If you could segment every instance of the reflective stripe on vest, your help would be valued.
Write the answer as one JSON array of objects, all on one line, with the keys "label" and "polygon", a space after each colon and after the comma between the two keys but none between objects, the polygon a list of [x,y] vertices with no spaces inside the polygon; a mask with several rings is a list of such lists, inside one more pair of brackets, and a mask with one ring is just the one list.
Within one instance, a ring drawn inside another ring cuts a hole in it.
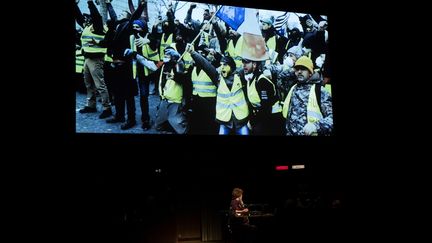
[{"label": "reflective stripe on vest", "polygon": [[[147,59],[152,61],[156,61],[156,62],[160,61],[159,52],[158,50],[152,50],[149,45],[150,44],[145,44],[142,48],[142,55]],[[144,75],[147,76],[151,73],[153,72],[153,71],[144,66]]]},{"label": "reflective stripe on vest", "polygon": [[288,48],[291,40],[290,38],[287,42],[286,47],[285,45],[285,50],[286,50],[290,49]]},{"label": "reflective stripe on vest", "polygon": [[[323,117],[323,116],[320,109],[315,92],[315,85],[317,84],[313,84],[309,92],[309,95],[307,107],[307,119],[308,123],[315,123],[324,118]],[[297,86],[297,84],[295,84],[290,90],[284,102],[282,114],[286,119],[288,113],[291,99],[293,91],[294,91]]]},{"label": "reflective stripe on vest", "polygon": [[[248,81],[247,84],[247,89],[249,101],[251,102],[252,106],[256,108],[261,106],[261,101],[260,97],[256,88],[256,82],[263,79],[270,83],[272,85],[274,94],[276,95],[276,88],[273,82],[264,75],[262,74],[257,78],[259,79],[254,79],[252,82]],[[273,105],[272,108],[272,113],[277,113],[282,111],[282,108],[278,99]]]},{"label": "reflective stripe on vest", "polygon": [[[161,71],[162,70],[160,75],[159,82],[159,93],[162,99],[166,99],[170,102],[177,103],[181,103],[182,100],[183,90],[182,86],[177,83],[173,80],[171,79],[167,79],[167,80],[164,87],[162,89],[162,78],[164,74],[163,70],[164,66],[163,64]],[[172,69],[171,71],[171,75],[175,75]]]},{"label": "reflective stripe on vest", "polygon": [[109,62],[113,62],[113,61],[112,57],[108,56],[108,54],[105,54],[104,59],[104,61]]},{"label": "reflective stripe on vest", "polygon": [[216,97],[217,89],[215,85],[213,83],[210,78],[204,70],[201,70],[199,74],[197,74],[197,67],[194,67],[192,71],[191,80],[192,80],[193,88],[193,95],[197,95],[201,97]]},{"label": "reflective stripe on vest", "polygon": [[75,68],[76,73],[82,73],[83,71],[84,61],[84,57],[81,51],[81,49],[77,50],[76,51],[76,70]]},{"label": "reflective stripe on vest", "polygon": [[166,47],[170,46],[173,42],[173,34],[171,34],[169,35],[167,40],[165,42],[165,33],[163,33],[162,36],[160,44],[160,51],[159,49],[160,54],[160,58],[163,58],[164,56],[164,51]]},{"label": "reflective stripe on vest", "polygon": [[235,46],[234,47],[233,40],[229,40],[228,45],[226,52],[227,53],[234,59],[237,68],[242,67],[243,64],[242,63],[241,53],[243,42],[243,36],[240,36]]},{"label": "reflective stripe on vest", "polygon": [[[137,50],[135,43],[135,37],[134,35],[130,35],[130,46],[132,51],[136,52]],[[133,59],[132,61],[133,77],[135,79],[137,75],[137,64],[136,59]]]},{"label": "reflective stripe on vest", "polygon": [[100,41],[104,39],[104,35],[99,35],[92,33],[92,25],[85,27],[81,36],[82,49],[83,47],[84,52],[89,53],[106,53],[106,48],[101,47],[95,44],[91,44],[92,39],[97,40],[95,41]]},{"label": "reflective stripe on vest", "polygon": [[216,118],[221,121],[228,122],[231,118],[233,112],[234,115],[238,120],[245,119],[249,114],[248,106],[246,102],[245,95],[242,89],[242,85],[239,77],[235,74],[233,85],[231,91],[229,90],[223,77],[220,77],[220,83],[217,91]]}]

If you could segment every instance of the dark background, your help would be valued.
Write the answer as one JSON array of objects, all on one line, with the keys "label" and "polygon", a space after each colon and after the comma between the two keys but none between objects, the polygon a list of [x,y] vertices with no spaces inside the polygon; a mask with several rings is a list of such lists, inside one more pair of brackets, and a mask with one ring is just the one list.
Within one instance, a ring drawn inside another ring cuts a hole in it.
[{"label": "dark background", "polygon": [[[301,241],[309,238],[337,240],[343,238],[341,232],[349,232],[353,215],[352,206],[359,204],[351,199],[364,193],[353,185],[354,176],[365,169],[361,161],[374,151],[375,147],[358,141],[370,134],[368,121],[358,119],[359,107],[368,106],[372,101],[359,102],[359,85],[365,78],[354,71],[363,67],[356,54],[363,51],[364,35],[358,31],[365,22],[363,2],[301,1],[285,1],[268,0],[255,3],[244,1],[224,1],[223,4],[328,15],[330,50],[332,54],[334,118],[335,131],[332,137],[243,137],[151,135],[75,134],[75,91],[72,79],[74,71],[74,19],[71,12],[73,1],[52,4],[50,12],[40,16],[51,30],[33,42],[39,44],[49,65],[43,65],[37,72],[43,74],[45,86],[38,100],[46,105],[32,115],[36,120],[31,123],[37,135],[28,138],[36,153],[41,155],[47,162],[45,168],[51,176],[46,186],[54,192],[50,193],[50,207],[63,223],[60,228],[66,232],[62,237],[75,239],[81,242],[174,242],[186,223],[194,233],[198,229],[202,232],[203,211],[219,212],[228,208],[232,189],[239,186],[245,190],[244,203],[269,203],[275,208],[281,209],[284,201],[302,190],[320,195],[322,199],[319,207],[294,210],[275,223],[272,233],[266,236],[275,239],[279,237],[283,240],[264,240],[261,242],[287,242],[291,240]],[[275,172],[275,165],[305,164],[306,170],[300,171]],[[142,222],[126,224],[122,220],[125,210],[128,215],[141,215]],[[341,198],[342,208],[330,209],[331,198]],[[141,225],[141,231],[136,229],[136,225]],[[217,4],[223,1],[208,1]]]}]

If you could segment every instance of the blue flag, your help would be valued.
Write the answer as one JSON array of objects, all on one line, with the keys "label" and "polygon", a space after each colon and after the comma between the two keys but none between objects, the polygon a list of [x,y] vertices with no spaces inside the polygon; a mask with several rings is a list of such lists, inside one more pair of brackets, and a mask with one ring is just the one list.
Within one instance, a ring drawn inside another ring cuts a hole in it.
[{"label": "blue flag", "polygon": [[216,13],[216,16],[223,20],[225,22],[233,29],[236,31],[243,22],[244,22],[245,18],[245,8],[229,6],[222,6],[220,10]]}]

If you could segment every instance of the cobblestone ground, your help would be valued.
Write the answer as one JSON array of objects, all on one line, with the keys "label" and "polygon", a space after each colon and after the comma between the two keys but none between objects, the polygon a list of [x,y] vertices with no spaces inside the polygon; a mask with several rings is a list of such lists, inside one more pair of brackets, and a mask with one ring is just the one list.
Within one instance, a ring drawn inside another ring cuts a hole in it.
[{"label": "cobblestone ground", "polygon": [[[106,120],[114,116],[104,119],[99,119],[98,117],[102,111],[102,106],[98,98],[97,107],[98,112],[94,113],[88,113],[82,114],[78,111],[85,106],[86,102],[86,95],[76,91],[76,133],[108,133],[143,134],[158,134],[159,132],[155,130],[154,126],[154,122],[156,113],[156,108],[159,103],[160,99],[158,95],[149,95],[149,111],[151,119],[151,129],[144,131],[141,127],[141,112],[139,100],[139,96],[135,96],[136,110],[136,118],[137,124],[133,128],[126,130],[121,130],[120,126],[123,123],[107,124]],[[115,114],[115,108],[116,107],[112,106],[113,114]]]}]

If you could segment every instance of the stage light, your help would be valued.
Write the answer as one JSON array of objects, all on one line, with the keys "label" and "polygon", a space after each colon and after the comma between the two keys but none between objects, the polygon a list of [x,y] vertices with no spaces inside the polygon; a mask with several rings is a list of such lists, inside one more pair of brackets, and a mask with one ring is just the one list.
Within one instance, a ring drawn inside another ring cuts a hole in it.
[{"label": "stage light", "polygon": [[305,167],[305,165],[292,165],[292,169],[304,169]]},{"label": "stage light", "polygon": [[274,168],[278,171],[287,170],[289,169],[289,166],[285,165],[279,165],[281,166],[277,166]]}]

